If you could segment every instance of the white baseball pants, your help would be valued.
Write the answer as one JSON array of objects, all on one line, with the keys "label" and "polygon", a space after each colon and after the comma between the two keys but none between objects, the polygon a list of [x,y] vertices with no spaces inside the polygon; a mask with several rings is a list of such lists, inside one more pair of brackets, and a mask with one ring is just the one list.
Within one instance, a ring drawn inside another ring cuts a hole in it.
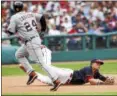
[{"label": "white baseball pants", "polygon": [[[67,84],[70,80],[71,82],[72,77],[70,76],[73,74],[73,70],[64,68],[56,68],[56,67],[52,69],[55,71],[56,71],[58,78],[58,80],[60,80],[62,84]],[[53,83],[50,77],[49,77],[45,75],[43,75],[37,72],[38,78],[37,76],[37,80],[39,80],[41,82],[49,85],[53,85]]]},{"label": "white baseball pants", "polygon": [[28,44],[25,45],[22,45],[16,53],[16,55],[15,53],[17,59],[18,59],[21,64],[23,64],[23,65],[26,69],[28,74],[31,74],[29,73],[33,71],[33,69],[31,65],[30,65],[26,57],[26,56],[30,56],[31,59],[37,63],[46,71],[48,75],[52,80],[53,81],[54,81],[59,77],[56,75],[56,71],[55,73],[53,69],[52,71],[53,67],[54,66],[50,66],[51,62],[51,51],[45,47],[41,45],[39,41],[40,41],[40,38],[38,37],[34,38],[30,41],[26,43]]}]

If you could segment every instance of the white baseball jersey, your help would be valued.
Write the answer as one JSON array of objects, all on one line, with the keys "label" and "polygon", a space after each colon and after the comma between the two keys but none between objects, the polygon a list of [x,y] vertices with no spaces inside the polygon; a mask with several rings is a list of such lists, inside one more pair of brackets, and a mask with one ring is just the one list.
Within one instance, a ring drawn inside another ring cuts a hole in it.
[{"label": "white baseball jersey", "polygon": [[10,22],[10,26],[9,24],[8,30],[13,33],[18,32],[19,36],[23,38],[25,40],[27,40],[31,38],[29,37],[35,36],[39,36],[38,32],[37,31],[37,21],[39,21],[42,15],[38,14],[35,14],[30,12],[26,12],[22,11],[23,12],[19,12],[12,16]]},{"label": "white baseball jersey", "polygon": [[[39,64],[47,73],[48,75],[52,80],[53,81],[57,80],[58,76],[56,72],[53,70],[51,69],[55,69],[50,65],[51,62],[46,59],[49,57],[47,53],[47,50],[41,50],[44,48],[41,48],[41,40],[37,31],[37,22],[35,21],[40,21],[41,15],[37,14],[39,15],[29,12],[25,12],[21,11],[23,12],[19,12],[11,17],[10,26],[9,24],[8,30],[13,33],[18,32],[19,36],[23,38],[22,39],[29,41],[27,42],[23,45],[25,46],[20,49],[19,50],[21,51],[16,54],[16,56],[17,57],[20,57],[18,56],[17,56],[18,54],[23,58],[18,58],[19,62],[21,62],[26,69],[28,74],[30,74],[30,71],[31,73],[33,69],[32,68],[29,64],[29,63],[25,57],[23,57],[27,55],[22,53],[23,52],[29,53],[28,54],[32,60]],[[34,38],[31,37],[36,37]],[[24,56],[21,56],[22,55]]]}]

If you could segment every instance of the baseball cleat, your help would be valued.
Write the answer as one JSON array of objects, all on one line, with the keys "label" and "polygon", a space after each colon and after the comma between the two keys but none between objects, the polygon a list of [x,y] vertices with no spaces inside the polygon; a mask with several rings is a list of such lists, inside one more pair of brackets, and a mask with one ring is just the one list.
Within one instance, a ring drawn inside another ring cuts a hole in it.
[{"label": "baseball cleat", "polygon": [[[27,82],[27,85],[29,85],[34,82],[35,79],[37,79],[37,76],[35,72],[33,71],[31,74],[30,76],[29,74],[29,78]],[[33,74],[34,75],[32,75],[32,74]]]},{"label": "baseball cleat", "polygon": [[59,80],[57,80],[52,83],[54,83],[54,87],[49,90],[51,91],[58,91],[56,90],[60,87],[61,83]]}]

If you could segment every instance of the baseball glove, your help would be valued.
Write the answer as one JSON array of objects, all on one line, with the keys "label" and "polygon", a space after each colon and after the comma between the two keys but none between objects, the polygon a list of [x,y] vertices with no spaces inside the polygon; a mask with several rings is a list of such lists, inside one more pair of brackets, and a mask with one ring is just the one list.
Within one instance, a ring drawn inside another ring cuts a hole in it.
[{"label": "baseball glove", "polygon": [[116,82],[115,81],[114,77],[106,77],[106,80],[104,82],[105,85],[112,85]]}]

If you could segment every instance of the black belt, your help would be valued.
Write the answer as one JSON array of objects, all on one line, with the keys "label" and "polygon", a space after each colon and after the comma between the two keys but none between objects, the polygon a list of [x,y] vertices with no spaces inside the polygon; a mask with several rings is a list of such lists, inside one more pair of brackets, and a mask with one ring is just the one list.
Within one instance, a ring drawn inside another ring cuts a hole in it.
[{"label": "black belt", "polygon": [[37,37],[39,36],[32,36],[32,38],[31,36],[29,40],[25,40],[25,44],[28,44],[26,43]]}]

